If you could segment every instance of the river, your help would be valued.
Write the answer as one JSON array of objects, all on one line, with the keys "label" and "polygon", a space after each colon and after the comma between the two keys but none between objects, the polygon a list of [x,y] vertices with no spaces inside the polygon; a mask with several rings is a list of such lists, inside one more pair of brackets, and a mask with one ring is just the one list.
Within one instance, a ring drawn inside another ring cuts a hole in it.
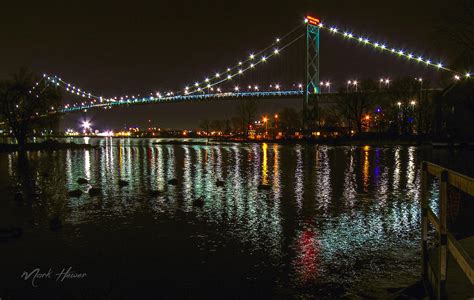
[{"label": "river", "polygon": [[[1,290],[5,296],[58,295],[75,298],[115,298],[152,294],[161,298],[248,298],[253,297],[294,298],[337,298],[352,294],[389,292],[413,283],[420,277],[420,164],[425,158],[472,175],[474,158],[472,150],[452,150],[410,146],[374,147],[221,143],[206,145],[153,144],[153,139],[86,138],[74,140],[98,145],[96,149],[29,152],[25,158],[13,153],[0,153],[0,220],[0,227],[21,227],[24,233],[20,238],[1,243],[2,253]],[[58,280],[40,279],[35,289],[30,281],[20,278],[22,273],[37,268],[59,270],[66,267],[88,275],[83,279]],[[60,230],[50,230],[52,219],[60,219]],[[436,183],[430,184],[431,201],[437,198]],[[77,189],[84,191],[80,197],[69,197],[68,192]],[[86,193],[92,187],[99,188],[98,195],[93,197]],[[78,184],[77,178],[86,178],[89,184]],[[204,200],[204,206],[195,205],[195,199]],[[167,184],[173,178],[177,179],[177,185]],[[119,180],[124,180],[129,184],[119,187]],[[25,200],[14,196],[22,191]],[[269,185],[269,189],[259,189],[260,184]],[[216,186],[216,180],[223,180],[223,186]]]}]

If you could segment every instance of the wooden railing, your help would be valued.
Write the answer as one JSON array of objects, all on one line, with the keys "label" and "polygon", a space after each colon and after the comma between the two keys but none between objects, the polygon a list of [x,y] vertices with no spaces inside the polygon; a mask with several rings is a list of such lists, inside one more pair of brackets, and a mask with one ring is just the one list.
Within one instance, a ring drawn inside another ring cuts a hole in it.
[{"label": "wooden railing", "polygon": [[[421,196],[422,216],[422,250],[423,278],[429,282],[437,299],[443,299],[447,298],[446,291],[447,262],[448,254],[448,250],[468,279],[474,286],[474,263],[470,256],[452,234],[448,232],[447,227],[448,184],[460,190],[469,195],[474,197],[474,179],[431,163],[422,162],[422,192]],[[428,175],[430,174],[440,179],[439,219],[428,205]],[[439,247],[438,250],[439,264],[436,270],[431,266],[428,252],[428,223],[431,223],[438,234]]]}]

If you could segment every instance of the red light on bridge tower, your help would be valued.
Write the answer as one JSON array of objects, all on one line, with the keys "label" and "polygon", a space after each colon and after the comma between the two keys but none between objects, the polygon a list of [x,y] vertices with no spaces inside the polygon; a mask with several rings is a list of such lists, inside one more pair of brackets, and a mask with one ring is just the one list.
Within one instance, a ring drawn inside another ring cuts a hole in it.
[{"label": "red light on bridge tower", "polygon": [[315,17],[309,16],[310,15],[306,16],[307,23],[313,25],[318,26],[320,23],[320,19]]}]

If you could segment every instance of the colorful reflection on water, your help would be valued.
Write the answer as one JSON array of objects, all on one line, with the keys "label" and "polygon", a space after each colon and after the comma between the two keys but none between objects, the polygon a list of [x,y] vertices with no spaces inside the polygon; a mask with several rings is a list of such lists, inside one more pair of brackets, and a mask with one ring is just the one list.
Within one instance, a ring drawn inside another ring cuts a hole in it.
[{"label": "colorful reflection on water", "polygon": [[[50,152],[30,152],[25,159],[13,153],[0,155],[1,191],[6,195],[1,204],[3,224],[15,224],[40,235],[49,231],[48,220],[59,215],[65,225],[60,240],[64,242],[108,249],[109,238],[129,229],[140,236],[161,231],[153,242],[141,238],[133,241],[141,247],[150,247],[158,256],[162,248],[160,244],[165,243],[168,250],[182,256],[187,252],[182,247],[198,247],[179,269],[186,273],[191,265],[205,265],[195,273],[211,282],[216,275],[206,269],[221,268],[231,256],[235,259],[228,271],[235,275],[222,274],[219,280],[230,286],[236,275],[246,284],[258,283],[272,293],[296,295],[325,283],[335,283],[350,288],[369,279],[396,274],[411,277],[418,277],[420,171],[419,166],[423,158],[436,156],[429,150],[412,147],[335,147],[315,145],[239,144],[180,145],[152,144],[151,140],[107,139],[86,141],[99,147],[93,150],[69,150]],[[30,200],[19,204],[12,200],[16,191],[22,191]],[[78,188],[84,192],[79,198],[68,197],[67,192]],[[100,228],[100,240],[90,232],[82,231],[89,227]],[[87,193],[91,187],[100,188],[100,196],[91,197]],[[90,184],[79,185],[77,178],[86,178]],[[205,204],[200,208],[193,203],[201,197]],[[147,260],[147,251],[133,254]],[[129,184],[119,188],[118,180],[126,180]],[[261,184],[272,186],[269,190],[259,189]],[[177,179],[177,185],[167,184],[170,179]],[[180,266],[180,258],[172,257],[176,264]],[[215,185],[218,180],[225,182],[222,187]]]}]

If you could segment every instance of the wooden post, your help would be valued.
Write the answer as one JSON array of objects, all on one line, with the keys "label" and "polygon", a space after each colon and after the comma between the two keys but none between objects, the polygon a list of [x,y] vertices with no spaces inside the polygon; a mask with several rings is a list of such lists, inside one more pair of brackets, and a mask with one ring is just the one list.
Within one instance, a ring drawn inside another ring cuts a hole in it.
[{"label": "wooden post", "polygon": [[421,178],[421,229],[422,265],[422,277],[423,281],[427,282],[429,281],[428,266],[427,240],[428,220],[428,196],[427,187],[428,183],[427,164],[426,162],[422,162],[421,169],[422,169]]},{"label": "wooden post", "polygon": [[447,259],[447,201],[448,195],[447,190],[448,186],[448,171],[444,169],[441,173],[440,192],[440,201],[439,206],[440,208],[439,213],[440,221],[439,240],[440,244],[439,249],[439,264],[440,268],[439,272],[438,285],[439,290],[438,293],[438,299],[446,299],[446,293]]}]

